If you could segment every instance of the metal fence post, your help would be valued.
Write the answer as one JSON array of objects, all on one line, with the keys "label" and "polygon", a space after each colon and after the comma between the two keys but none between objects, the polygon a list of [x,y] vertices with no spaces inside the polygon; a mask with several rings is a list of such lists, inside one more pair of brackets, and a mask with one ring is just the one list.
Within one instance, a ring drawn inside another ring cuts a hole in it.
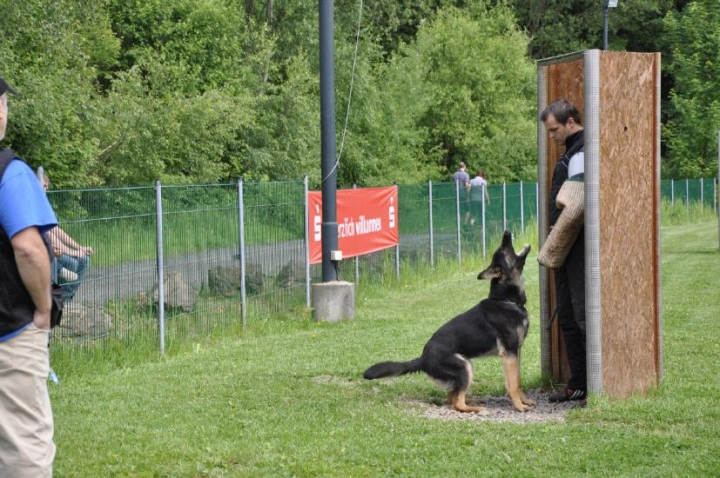
[{"label": "metal fence post", "polygon": [[[357,254],[354,258],[355,276],[355,283],[359,285],[359,278],[360,274],[359,269],[359,257]],[[353,184],[353,189],[357,188],[357,184]]]},{"label": "metal fence post", "polygon": [[704,206],[704,180],[702,177],[700,180],[700,207],[701,211],[703,210]]},{"label": "metal fence post", "polygon": [[164,269],[163,234],[162,194],[161,182],[158,180],[156,183],[156,222],[157,250],[158,295],[158,314],[159,336],[159,345],[161,354],[165,354],[165,292]]},{"label": "metal fence post", "polygon": [[[486,256],[486,201],[484,191],[481,195],[482,213],[482,257],[485,258]],[[487,184],[483,187],[487,188]]]},{"label": "metal fence post", "polygon": [[399,244],[395,246],[395,260],[396,274],[396,278],[399,279],[400,277],[400,248]]},{"label": "metal fence post", "polygon": [[457,252],[458,262],[462,264],[461,239],[461,222],[460,199],[460,190],[459,181],[455,180],[456,192],[456,232],[457,248]]},{"label": "metal fence post", "polygon": [[671,204],[674,205],[675,199],[675,188],[674,183],[675,185],[675,180],[673,179],[671,179]]},{"label": "metal fence post", "polygon": [[[396,278],[399,279],[400,277],[400,246],[399,227],[398,229],[398,243],[395,247],[395,258],[396,274]],[[398,202],[399,200],[399,187],[396,181],[392,183],[396,188],[398,195]],[[399,210],[394,209],[394,214],[399,214]],[[392,202],[392,197],[391,200],[391,207],[395,208]]]},{"label": "metal fence post", "polygon": [[309,229],[310,225],[309,216],[309,202],[308,198],[309,194],[309,180],[307,174],[303,179],[304,192],[303,196],[304,210],[304,220],[305,224],[304,233],[305,259],[305,277],[306,299],[306,307],[311,307],[311,291],[310,268],[310,258]]},{"label": "metal fence post", "polygon": [[502,200],[503,227],[503,231],[508,229],[507,228],[507,204],[506,185],[505,181],[503,181],[502,186],[502,196],[503,202]]},{"label": "metal fence post", "polygon": [[685,181],[686,197],[686,209],[689,216],[690,195],[689,197],[689,179],[686,179]]},{"label": "metal fence post", "polygon": [[239,245],[240,275],[241,301],[241,314],[243,329],[247,324],[247,308],[246,304],[247,300],[246,289],[246,256],[245,239],[244,216],[244,206],[243,183],[242,177],[238,181],[238,210],[239,232]]},{"label": "metal fence post", "polygon": [[429,234],[430,256],[430,262],[431,268],[434,268],[434,248],[433,225],[433,206],[432,185],[432,181],[428,181],[428,195],[429,227]]},{"label": "metal fence post", "polygon": [[524,233],[525,228],[524,207],[524,196],[523,183],[524,182],[520,181],[519,189],[520,193],[520,206],[521,228],[521,233],[525,234]]}]

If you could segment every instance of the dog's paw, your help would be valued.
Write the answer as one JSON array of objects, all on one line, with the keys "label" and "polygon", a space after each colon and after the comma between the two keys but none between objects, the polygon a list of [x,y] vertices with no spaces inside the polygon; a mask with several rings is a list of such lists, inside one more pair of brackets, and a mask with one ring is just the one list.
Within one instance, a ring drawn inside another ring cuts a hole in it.
[{"label": "dog's paw", "polygon": [[522,397],[521,400],[522,403],[529,406],[533,407],[537,405],[536,401],[533,400],[526,397]]},{"label": "dog's paw", "polygon": [[520,412],[526,412],[536,405],[536,402],[524,396],[521,396],[516,399],[512,399],[513,406]]}]

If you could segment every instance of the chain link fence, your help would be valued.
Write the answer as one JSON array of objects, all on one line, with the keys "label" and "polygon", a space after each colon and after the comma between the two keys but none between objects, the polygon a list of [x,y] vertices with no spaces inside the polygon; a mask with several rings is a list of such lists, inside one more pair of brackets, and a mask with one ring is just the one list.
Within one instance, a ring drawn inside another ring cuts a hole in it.
[{"label": "chain link fence", "polygon": [[[149,344],[162,352],[176,340],[209,335],[232,326],[242,327],[254,319],[273,316],[310,306],[310,283],[321,280],[321,264],[308,265],[306,234],[306,181],[272,182],[239,182],[235,184],[187,185],[52,191],[48,195],[65,231],[79,244],[94,247],[91,263],[74,298],[66,304],[63,323],[53,331],[53,346],[100,349],[111,344],[120,349]],[[340,279],[362,283],[385,283],[404,273],[433,266],[441,259],[463,261],[463,255],[486,255],[505,228],[518,233],[537,225],[537,182],[488,185],[488,200],[467,201],[454,182],[431,183],[398,185],[400,246],[360,257],[343,260],[339,268]],[[662,181],[662,198],[669,202],[698,203],[703,207],[717,208],[717,182],[713,179]]]}]

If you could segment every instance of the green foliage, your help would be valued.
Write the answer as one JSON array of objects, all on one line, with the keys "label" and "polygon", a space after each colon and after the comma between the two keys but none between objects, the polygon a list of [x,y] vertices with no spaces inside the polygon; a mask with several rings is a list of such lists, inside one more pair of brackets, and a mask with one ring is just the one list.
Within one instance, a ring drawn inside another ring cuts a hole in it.
[{"label": "green foliage", "polygon": [[[513,5],[520,23],[532,38],[530,49],[532,57],[540,59],[588,49],[602,48],[603,11],[604,0],[557,0],[552,2],[538,1],[522,1],[518,0],[507,2],[500,0],[500,4],[508,3]],[[674,7],[673,0],[619,0],[617,8],[608,9],[608,37],[609,49],[646,52],[651,51],[659,51],[663,28],[662,19],[666,12]]]},{"label": "green foliage", "polygon": [[[34,167],[43,164],[58,188],[173,183],[294,179],[307,175],[313,188],[320,186],[319,44],[317,4],[300,0],[231,2],[227,0],[96,0],[22,1],[2,0],[0,72],[22,92],[12,100],[7,143]],[[341,187],[445,180],[460,160],[486,170],[492,182],[535,179],[535,59],[600,46],[603,13],[601,0],[559,0],[551,2],[508,0],[337,0],[335,8],[335,79],[338,180]],[[663,52],[664,175],[695,177],[709,174],[717,149],[714,137],[720,112],[715,84],[718,74],[717,1],[623,0],[610,13],[610,49]]]},{"label": "green foliage", "polygon": [[420,124],[430,132],[425,149],[442,152],[442,165],[452,173],[460,161],[465,161],[470,171],[483,168],[494,181],[530,179],[535,176],[534,151],[536,141],[534,65],[524,57],[528,39],[516,29],[511,11],[497,7],[487,10],[480,8],[468,14],[454,8],[441,11],[435,23],[419,31],[417,45],[404,51],[408,57],[417,56],[421,59],[421,67],[427,76],[427,90],[431,103]]},{"label": "green foliage", "polygon": [[33,166],[44,165],[57,185],[77,187],[92,183],[97,146],[89,126],[97,119],[95,84],[98,72],[113,64],[119,44],[112,34],[101,2],[96,2],[88,8],[83,1],[63,0],[51,4],[37,0],[30,0],[26,2],[0,1],[3,18],[0,27],[3,45],[0,55],[3,73],[19,90],[20,95],[12,99],[8,135],[9,144]]},{"label": "green foliage", "polygon": [[244,98],[232,97],[220,91],[209,90],[191,100],[178,95],[161,97],[150,93],[143,81],[139,69],[132,69],[129,73],[118,77],[103,106],[102,122],[98,125],[98,136],[106,147],[100,158],[106,182],[113,184],[145,184],[158,179],[171,183],[195,181],[212,182],[224,179],[232,172],[236,176],[243,166],[237,155],[246,147],[237,133],[240,128],[254,121],[251,107],[244,103]]},{"label": "green foliage", "polygon": [[709,0],[691,2],[682,12],[670,14],[666,17],[667,43],[672,52],[672,59],[666,67],[673,73],[675,82],[670,92],[668,120],[664,126],[663,133],[668,149],[667,160],[662,163],[664,177],[691,178],[715,176],[717,172],[718,147],[720,126],[720,89],[716,86],[720,75],[720,3]]}]

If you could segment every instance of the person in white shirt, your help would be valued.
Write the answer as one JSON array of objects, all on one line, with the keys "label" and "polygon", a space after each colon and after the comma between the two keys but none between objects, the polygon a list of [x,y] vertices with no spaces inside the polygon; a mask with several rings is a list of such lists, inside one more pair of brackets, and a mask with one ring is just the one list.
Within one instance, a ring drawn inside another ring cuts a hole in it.
[{"label": "person in white shirt", "polygon": [[478,170],[475,177],[470,182],[470,198],[473,212],[471,221],[471,225],[474,225],[476,221],[481,222],[484,209],[490,202],[490,197],[487,189],[488,184],[483,170]]}]

